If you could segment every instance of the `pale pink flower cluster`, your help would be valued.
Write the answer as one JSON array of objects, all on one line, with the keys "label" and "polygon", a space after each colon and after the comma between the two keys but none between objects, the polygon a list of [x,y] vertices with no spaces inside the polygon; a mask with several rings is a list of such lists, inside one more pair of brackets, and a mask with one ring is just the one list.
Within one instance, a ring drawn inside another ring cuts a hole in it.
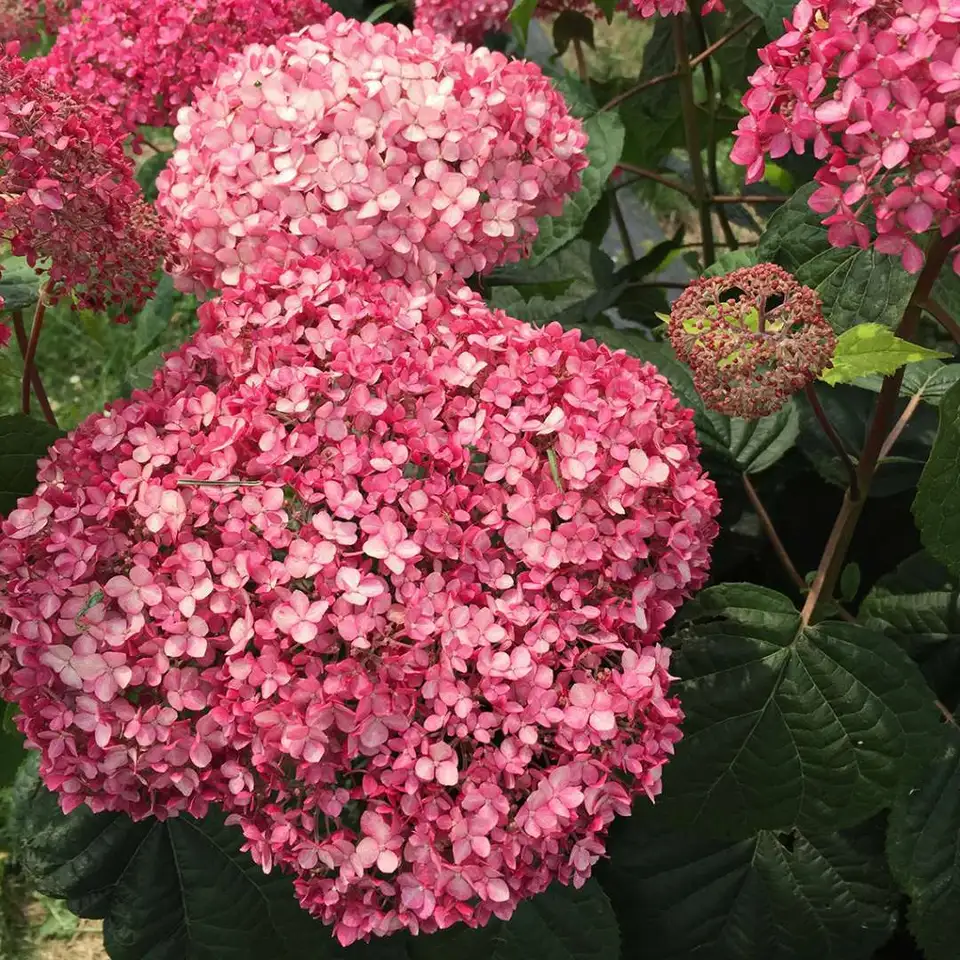
[{"label": "pale pink flower cluster", "polygon": [[669,651],[658,644],[661,628],[706,575],[719,500],[699,465],[692,419],[654,368],[553,325],[540,330],[492,311],[466,287],[453,294],[381,279],[341,256],[272,268],[201,308],[201,332],[160,369],[152,387],[91,417],[40,461],[39,488],[3,521],[0,542],[0,690],[21,708],[17,723],[42,755],[41,774],[65,805],[162,817],[219,803],[241,825],[256,862],[293,872],[303,906],[333,926],[342,943],[407,928],[421,932],[503,916],[554,880],[582,883],[603,851],[606,828],[639,795],[655,796],[678,733],[679,705],[667,694]]},{"label": "pale pink flower cluster", "polygon": [[242,271],[258,271],[268,264],[292,265],[302,256],[341,250],[386,275],[412,281],[467,276],[522,257],[537,234],[537,217],[561,213],[565,196],[579,188],[579,173],[587,164],[583,129],[537,65],[388,24],[358,23],[335,14],[326,23],[280,39],[275,46],[250,46],[180,113],[176,136],[179,146],[158,181],[160,206],[180,247],[173,268],[181,288],[197,291],[236,285]]},{"label": "pale pink flower cluster", "polygon": [[[747,166],[748,183],[763,177],[765,154],[776,160],[792,150],[801,154],[812,141],[814,155],[825,163],[815,175],[820,186],[810,197],[810,208],[823,215],[831,245],[840,247],[871,244],[871,224],[875,219],[875,250],[901,257],[904,267],[914,273],[922,267],[924,254],[915,238],[935,229],[946,237],[960,224],[960,0],[829,0],[819,9],[807,0],[800,0],[784,36],[759,51],[763,64],[750,79],[751,89],[742,100],[749,113],[739,124],[732,160]],[[953,267],[960,272],[960,256]]]},{"label": "pale pink flower cluster", "polygon": [[164,126],[174,124],[178,108],[191,101],[194,88],[212,81],[225,60],[251,42],[268,42],[306,25],[323,21],[332,12],[324,0],[84,0],[60,29],[56,42],[47,55],[30,62],[33,68],[64,92],[84,97],[116,111],[130,132],[141,124]]},{"label": "pale pink flower cluster", "polygon": [[[510,32],[509,15],[513,7],[513,0],[415,0],[415,26],[420,29],[431,29],[444,36],[473,44],[482,44],[489,33]],[[682,14],[687,8],[687,0],[618,0],[617,9],[636,17],[648,18],[657,15]],[[546,17],[566,11],[578,12],[598,21],[606,15],[593,0],[538,0],[533,14],[537,17]],[[725,10],[721,0],[707,0],[702,9],[703,15],[715,10],[721,12]]]}]

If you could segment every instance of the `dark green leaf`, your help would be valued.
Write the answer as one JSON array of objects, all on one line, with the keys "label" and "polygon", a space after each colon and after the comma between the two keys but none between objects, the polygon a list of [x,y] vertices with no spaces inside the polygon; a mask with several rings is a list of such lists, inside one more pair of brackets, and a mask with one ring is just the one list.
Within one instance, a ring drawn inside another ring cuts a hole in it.
[{"label": "dark green leaf", "polygon": [[641,810],[614,824],[608,846],[610,859],[600,867],[600,878],[613,903],[625,942],[642,944],[641,957],[672,960],[861,960],[887,939],[896,922],[896,893],[884,862],[882,843],[866,836],[822,833],[780,835],[764,831],[734,843],[714,842],[692,834],[663,828],[657,815]]},{"label": "dark green leaf", "polygon": [[152,155],[142,163],[137,171],[136,176],[146,200],[151,203],[155,202],[158,194],[156,179],[165,167],[173,152],[161,151]]},{"label": "dark green leaf", "polygon": [[960,573],[960,382],[947,391],[940,405],[940,423],[935,443],[921,477],[913,510],[923,542],[930,554],[943,563],[954,573]]},{"label": "dark green leaf", "polygon": [[664,807],[676,824],[739,837],[759,829],[825,830],[857,823],[889,803],[898,784],[925,752],[939,721],[932,694],[916,667],[898,645],[884,635],[858,625],[828,621],[805,627],[792,603],[780,593],[749,584],[728,584],[704,590],[683,612],[683,625],[677,636],[681,654],[671,667],[682,679],[678,692],[686,715],[683,747],[665,771]]},{"label": "dark green leaf", "polygon": [[881,631],[901,645],[918,664],[938,697],[954,702],[960,697],[960,582],[947,569],[923,552],[907,559],[875,585],[860,606],[859,617],[869,628]]},{"label": "dark green leaf", "polygon": [[617,0],[596,0],[598,8],[603,12],[608,23],[612,22],[613,15],[616,9],[617,4]]},{"label": "dark green leaf", "polygon": [[597,882],[592,880],[579,890],[554,884],[544,893],[520,904],[512,918],[507,922],[493,920],[486,927],[475,930],[459,925],[430,936],[410,940],[410,952],[413,960],[552,960],[616,960],[620,949],[617,922],[607,898]]},{"label": "dark green leaf", "polygon": [[583,227],[589,214],[599,200],[609,177],[620,156],[623,144],[624,130],[619,117],[614,111],[594,115],[584,122],[584,128],[588,136],[587,153],[590,165],[583,171],[581,189],[567,200],[562,214],[558,217],[544,217],[539,220],[539,235],[533,246],[529,262],[535,266],[576,237]]},{"label": "dark green leaf", "polygon": [[26,755],[23,735],[18,732],[13,719],[17,712],[16,705],[7,703],[2,705],[2,725],[0,725],[0,788],[9,787],[14,781],[17,773]]},{"label": "dark green leaf", "polygon": [[772,39],[776,39],[784,33],[784,19],[790,19],[795,5],[794,0],[744,0],[745,5],[762,19],[768,36]]},{"label": "dark green leaf", "polygon": [[9,256],[0,261],[0,296],[3,302],[2,310],[21,310],[33,307],[38,298],[41,280],[34,268],[30,266],[24,258]]},{"label": "dark green leaf", "polygon": [[[960,363],[944,363],[938,360],[927,360],[917,363],[912,363],[905,368],[900,390],[900,396],[911,397],[919,393],[924,401],[933,406],[938,406],[944,395],[960,378]],[[862,388],[877,392],[882,388],[883,378],[878,376],[860,378],[855,383]]]},{"label": "dark green leaf", "polygon": [[877,253],[872,246],[863,251],[858,247],[837,248],[827,241],[827,229],[821,225],[821,215],[809,209],[808,200],[816,184],[807,184],[773,214],[757,248],[758,262],[776,262],[795,275],[800,282],[817,290],[823,300],[825,316],[839,333],[859,323],[876,322],[895,329],[917,281],[902,268],[898,258]]},{"label": "dark green leaf", "polygon": [[19,414],[0,417],[0,515],[4,515],[14,508],[18,499],[32,493],[36,486],[36,465],[38,460],[44,456],[54,441],[63,436],[62,432],[44,422]]},{"label": "dark green leaf", "polygon": [[573,10],[564,10],[557,17],[553,25],[553,34],[554,44],[558,53],[563,54],[575,39],[593,48],[594,46],[594,21],[581,12]]},{"label": "dark green leaf", "polygon": [[888,855],[891,868],[898,881],[911,898],[909,914],[911,930],[928,960],[955,960],[960,939],[960,788],[960,733],[954,725],[948,725],[942,732],[943,747],[937,759],[923,770],[923,775],[903,789],[891,812],[888,842]]},{"label": "dark green leaf", "polygon": [[121,814],[93,814],[84,806],[65,816],[60,812],[55,797],[38,784],[23,799],[20,859],[41,894],[67,899],[71,910],[83,916],[104,918],[104,944],[112,960],[253,960],[328,956],[334,950],[329,930],[298,907],[290,880],[277,872],[267,875],[239,850],[242,837],[238,828],[224,827],[222,817],[212,814],[200,821],[186,815],[162,822],[149,819],[136,824]]},{"label": "dark green leaf", "polygon": [[[936,414],[928,406],[915,412],[889,454],[879,466],[870,490],[871,496],[888,496],[915,487],[919,479],[934,439],[936,428]],[[849,385],[828,386],[817,382],[814,388],[821,405],[854,461],[858,460],[872,419],[876,398],[873,394]],[[848,474],[833,446],[825,435],[805,395],[797,398],[801,415],[800,448],[824,479],[840,487],[846,487]],[[907,400],[899,400],[896,410],[898,417],[906,405]]]},{"label": "dark green leaf", "polygon": [[525,48],[530,23],[537,5],[537,0],[516,0],[508,16],[520,43],[521,48]]},{"label": "dark green leaf", "polygon": [[859,590],[861,581],[861,572],[858,563],[849,563],[844,566],[840,579],[840,595],[842,600],[851,601],[855,598]]}]

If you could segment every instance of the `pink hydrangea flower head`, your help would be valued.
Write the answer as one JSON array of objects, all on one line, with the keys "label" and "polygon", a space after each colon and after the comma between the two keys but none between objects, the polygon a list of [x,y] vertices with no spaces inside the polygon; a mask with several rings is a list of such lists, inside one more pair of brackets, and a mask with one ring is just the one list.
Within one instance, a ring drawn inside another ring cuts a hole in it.
[{"label": "pink hydrangea flower head", "polygon": [[388,24],[358,23],[336,14],[325,23],[279,40],[275,46],[251,46],[225,66],[212,85],[198,93],[196,104],[181,111],[176,136],[180,146],[158,180],[160,205],[179,244],[173,268],[182,288],[197,290],[235,286],[241,274],[274,262],[286,267],[305,255],[341,249],[386,275],[414,281],[466,276],[521,257],[537,234],[536,217],[560,214],[565,196],[576,190],[586,161],[583,129],[536,65]]},{"label": "pink hydrangea flower head", "polygon": [[668,333],[678,357],[691,367],[697,390],[710,408],[729,416],[753,419],[778,411],[787,398],[820,375],[830,364],[836,345],[835,333],[822,315],[822,304],[816,291],[797,282],[790,274],[775,264],[765,263],[735,270],[727,275],[700,279],[689,285],[672,306]]},{"label": "pink hydrangea flower head", "polygon": [[732,160],[746,166],[749,183],[763,177],[766,156],[776,159],[791,151],[803,153],[809,143],[823,165],[814,176],[820,186],[810,197],[810,207],[824,216],[830,242],[839,247],[873,245],[880,252],[899,256],[908,271],[918,272],[925,258],[917,237],[935,229],[945,237],[960,226],[960,134],[957,95],[960,85],[960,5],[954,0],[916,0],[863,3],[858,0],[830,0],[820,7],[801,0],[786,25],[787,33],[760,51],[762,65],[750,79],[751,88],[742,100],[749,114],[740,121]]},{"label": "pink hydrangea flower head", "polygon": [[40,259],[49,259],[50,295],[54,298],[71,291],[79,305],[102,310],[108,303],[125,304],[136,310],[153,287],[153,277],[167,246],[154,210],[144,202],[130,162],[122,150],[123,133],[112,116],[60,94],[31,75],[25,62],[9,53],[0,57],[0,237],[10,242],[13,252],[34,264]]},{"label": "pink hydrangea flower head", "polygon": [[211,82],[227,58],[251,42],[268,42],[306,25],[323,21],[332,11],[322,0],[116,0],[84,0],[61,29],[49,54],[32,62],[32,66],[63,91],[89,99],[117,111],[129,132],[141,124],[164,126],[174,124],[179,107],[191,101],[194,88]]},{"label": "pink hydrangea flower head", "polygon": [[607,825],[639,795],[654,797],[679,732],[680,706],[669,694],[669,651],[658,643],[663,625],[706,575],[719,506],[714,485],[701,471],[691,416],[652,367],[552,325],[540,330],[489,310],[475,294],[387,281],[339,255],[271,269],[202,307],[200,333],[160,369],[152,387],[88,419],[40,464],[38,489],[6,517],[0,540],[0,689],[21,707],[19,724],[42,756],[41,774],[66,804],[165,816],[218,803],[240,824],[256,862],[292,872],[303,906],[333,926],[342,943],[407,928],[421,932],[503,916],[554,880],[582,883],[602,853]]},{"label": "pink hydrangea flower head", "polygon": [[[679,15],[685,12],[688,6],[687,0],[630,0],[633,8],[640,17],[649,18],[658,15],[662,16]],[[715,11],[721,13],[727,11],[722,0],[707,0],[701,6],[701,14],[706,15]]]}]

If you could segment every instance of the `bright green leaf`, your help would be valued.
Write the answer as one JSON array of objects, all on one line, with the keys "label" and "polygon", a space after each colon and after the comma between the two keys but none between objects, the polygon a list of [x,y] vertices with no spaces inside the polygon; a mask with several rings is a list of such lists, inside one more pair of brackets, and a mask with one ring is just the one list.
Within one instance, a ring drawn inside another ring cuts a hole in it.
[{"label": "bright green leaf", "polygon": [[667,960],[863,960],[888,938],[896,922],[897,895],[883,859],[882,840],[868,835],[829,834],[822,831],[784,835],[763,831],[736,842],[715,842],[688,831],[672,831],[664,827],[657,811],[642,808],[614,823],[608,843],[609,859],[599,865],[599,875],[621,922],[621,935],[627,943],[643,944],[639,956]]},{"label": "bright green leaf", "polygon": [[243,838],[238,828],[224,826],[221,815],[212,814],[201,821],[185,815],[163,822],[150,819],[135,824],[122,814],[94,814],[85,806],[63,816],[53,795],[35,781],[33,789],[19,793],[19,857],[39,893],[68,900],[68,906],[79,915],[104,919],[104,943],[111,960],[253,960],[331,956],[334,952],[330,929],[311,919],[297,904],[290,879],[275,871],[268,876],[239,848]]},{"label": "bright green leaf", "polygon": [[793,274],[800,282],[817,290],[823,300],[825,316],[838,333],[861,323],[880,323],[893,329],[898,326],[917,279],[903,269],[898,258],[877,253],[872,246],[865,250],[855,247],[838,248],[830,244],[820,215],[809,208],[808,199],[817,184],[809,184],[802,188],[772,215],[757,248],[757,262],[776,262]]},{"label": "bright green leaf", "polygon": [[526,47],[529,25],[537,6],[537,0],[516,0],[508,16],[509,20],[512,24],[522,49]]},{"label": "bright green leaf", "polygon": [[376,7],[366,18],[367,22],[375,23],[382,19],[384,16],[397,6],[399,0],[390,0],[390,2],[383,3]]},{"label": "bright green leaf", "polygon": [[890,329],[878,323],[863,323],[844,331],[838,339],[830,368],[824,371],[820,378],[828,384],[849,383],[859,378],[875,374],[890,375],[906,364],[950,356],[896,337]]},{"label": "bright green leaf", "polygon": [[913,510],[924,544],[931,555],[942,562],[955,574],[960,573],[960,382],[947,391],[939,407],[940,422],[935,443],[920,480]]},{"label": "bright green leaf", "polygon": [[942,749],[936,760],[925,768],[915,782],[905,785],[891,813],[889,825],[888,854],[891,868],[898,881],[911,898],[909,913],[910,928],[928,960],[955,960],[960,939],[960,788],[960,733],[955,726],[947,725],[942,733]]},{"label": "bright green leaf", "polygon": [[594,879],[578,890],[555,883],[543,894],[521,903],[508,922],[493,920],[481,929],[470,929],[461,924],[435,934],[411,938],[409,950],[412,960],[547,960],[615,960],[619,956],[620,942],[616,919],[607,897]]},{"label": "bright green leaf", "polygon": [[586,150],[590,165],[582,174],[582,184],[580,190],[567,199],[563,212],[559,217],[544,217],[539,220],[539,235],[534,244],[529,263],[536,266],[579,234],[589,214],[599,200],[614,167],[620,158],[624,136],[623,125],[618,115],[611,111],[594,115],[585,121],[584,128],[589,138]]},{"label": "bright green leaf", "polygon": [[830,621],[804,626],[792,602],[777,592],[749,584],[727,584],[705,590],[682,611],[683,624],[676,637],[681,653],[670,667],[682,680],[677,691],[685,711],[684,743],[664,774],[664,808],[676,825],[740,837],[759,829],[825,830],[857,823],[889,803],[898,784],[916,762],[922,761],[939,720],[934,698],[915,665],[894,641],[862,626]]},{"label": "bright green leaf", "polygon": [[62,432],[44,422],[22,415],[0,416],[0,515],[4,515],[14,508],[18,498],[31,494],[36,486],[36,463],[45,454],[54,441],[63,436]]}]

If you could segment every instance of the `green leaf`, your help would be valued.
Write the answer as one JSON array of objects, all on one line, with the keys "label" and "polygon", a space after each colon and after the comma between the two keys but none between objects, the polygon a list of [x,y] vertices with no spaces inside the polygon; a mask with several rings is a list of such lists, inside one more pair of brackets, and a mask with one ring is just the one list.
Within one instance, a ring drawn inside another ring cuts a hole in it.
[{"label": "green leaf", "polygon": [[617,6],[617,0],[596,0],[597,5],[602,12],[603,12],[608,23],[612,22],[613,15]]},{"label": "green leaf", "polygon": [[371,23],[375,23],[382,19],[389,12],[398,5],[398,0],[390,0],[390,2],[383,3],[378,6],[367,16],[366,21]]},{"label": "green leaf", "polygon": [[960,698],[960,580],[925,553],[918,553],[904,561],[891,573],[883,577],[871,590],[860,606],[859,617],[869,628],[882,632],[896,641],[920,667],[939,699],[954,702]]},{"label": "green leaf", "polygon": [[11,703],[2,704],[2,725],[0,725],[0,788],[8,787],[14,782],[17,773],[26,755],[23,735],[19,733],[14,723],[13,719],[17,712],[17,707]]},{"label": "green leaf", "polygon": [[64,433],[44,422],[19,414],[0,417],[0,515],[6,515],[14,508],[18,499],[32,493],[36,486],[36,464],[47,452],[49,448]]},{"label": "green leaf", "polygon": [[[944,363],[938,360],[925,360],[920,362],[910,364],[905,368],[899,394],[904,397],[911,397],[920,394],[922,400],[933,406],[938,406],[944,395],[960,378],[960,363]],[[858,386],[876,393],[882,388],[883,376],[868,376],[855,381]]]},{"label": "green leaf", "polygon": [[411,960],[549,960],[616,960],[620,951],[620,941],[616,919],[606,895],[595,880],[590,880],[579,890],[554,883],[545,893],[521,903],[510,921],[492,920],[485,928],[471,929],[460,924],[430,936],[413,938],[410,942]]},{"label": "green leaf", "polygon": [[624,941],[643,945],[641,956],[667,960],[859,960],[867,957],[888,938],[896,923],[896,892],[884,862],[882,842],[865,835],[796,832],[786,835],[762,831],[738,842],[715,842],[688,832],[665,829],[655,813],[642,809],[614,823],[608,845],[609,859],[599,866],[599,876],[616,910]]},{"label": "green leaf", "polygon": [[864,251],[857,247],[836,248],[827,241],[827,229],[821,225],[821,216],[809,208],[808,199],[817,184],[806,184],[772,215],[757,248],[757,262],[776,262],[793,274],[800,282],[817,290],[823,300],[825,316],[838,333],[861,323],[879,323],[894,329],[898,325],[916,282],[915,278],[903,269],[898,258],[876,253],[872,246]]},{"label": "green leaf", "polygon": [[755,250],[751,248],[743,248],[735,251],[725,251],[703,272],[702,277],[708,277],[723,276],[737,269],[754,265],[758,262]]},{"label": "green leaf", "polygon": [[32,307],[38,299],[41,280],[34,267],[30,266],[24,258],[7,256],[0,263],[0,297],[3,301],[3,310],[20,310]]},{"label": "green leaf", "polygon": [[683,625],[677,635],[681,655],[670,668],[682,678],[678,692],[686,715],[683,744],[664,775],[664,808],[676,824],[739,837],[759,829],[825,830],[857,823],[888,804],[902,778],[924,754],[938,721],[934,698],[915,665],[892,639],[862,626],[831,621],[805,626],[790,600],[775,591],[748,584],[727,584],[705,590],[683,612]]},{"label": "green leaf", "polygon": [[516,0],[508,16],[513,27],[522,49],[526,47],[529,25],[537,6],[537,0]]},{"label": "green leaf", "polygon": [[620,156],[623,144],[624,130],[619,117],[614,111],[595,114],[584,122],[584,128],[589,138],[586,150],[590,166],[582,173],[582,184],[580,190],[569,198],[560,217],[544,217],[539,220],[539,235],[533,246],[529,263],[535,266],[569,242],[579,234],[589,214],[599,200],[609,177]]},{"label": "green leaf", "polygon": [[120,814],[93,814],[85,806],[63,816],[54,795],[38,784],[21,795],[20,859],[39,893],[68,900],[68,906],[81,916],[104,918],[104,943],[111,960],[255,960],[322,956],[333,949],[330,931],[298,907],[290,880],[277,872],[267,875],[239,848],[243,837],[238,828],[224,826],[221,815],[213,814],[201,821],[185,815],[163,822],[150,819],[137,823]]},{"label": "green leaf", "polygon": [[784,32],[784,19],[790,19],[795,5],[794,0],[744,0],[744,4],[762,19],[768,36],[772,39],[780,37]]},{"label": "green leaf", "polygon": [[769,468],[787,453],[796,442],[799,432],[799,414],[792,399],[774,414],[752,421],[728,417],[706,408],[695,388],[688,368],[678,361],[671,347],[667,344],[646,339],[634,332],[593,325],[584,329],[584,334],[605,343],[613,349],[622,349],[654,364],[670,383],[681,402],[694,410],[697,435],[703,447],[719,458],[719,466],[741,473],[757,474]]},{"label": "green leaf", "polygon": [[849,563],[844,566],[840,579],[840,593],[841,599],[848,601],[852,601],[859,590],[861,581],[861,572],[858,563]]},{"label": "green leaf", "polygon": [[862,323],[843,332],[838,339],[831,366],[821,374],[820,379],[829,384],[848,383],[869,375],[878,374],[885,376],[893,373],[901,367],[911,363],[945,357],[950,355],[928,349],[895,336],[889,328],[877,323]]},{"label": "green leaf", "polygon": [[953,573],[960,573],[960,382],[947,391],[940,405],[940,422],[935,443],[921,477],[913,509],[923,543],[932,556],[944,563]]},{"label": "green leaf", "polygon": [[578,40],[592,48],[594,47],[594,21],[581,12],[573,10],[564,10],[556,18],[553,25],[553,37],[555,48],[559,54],[564,54],[573,40]]},{"label": "green leaf", "polygon": [[911,898],[909,913],[910,928],[928,960],[955,960],[960,939],[960,780],[960,733],[954,725],[948,725],[942,732],[943,746],[936,760],[924,769],[922,777],[904,787],[892,810],[889,823],[888,852],[889,862],[895,877]]},{"label": "green leaf", "polygon": [[172,155],[172,151],[162,151],[153,154],[140,165],[136,173],[136,177],[146,200],[151,203],[156,201],[158,194],[156,180],[158,176],[166,166]]},{"label": "green leaf", "polygon": [[550,78],[553,85],[563,97],[571,114],[581,119],[587,119],[598,111],[598,105],[589,87],[572,74],[564,73],[559,76]]}]

